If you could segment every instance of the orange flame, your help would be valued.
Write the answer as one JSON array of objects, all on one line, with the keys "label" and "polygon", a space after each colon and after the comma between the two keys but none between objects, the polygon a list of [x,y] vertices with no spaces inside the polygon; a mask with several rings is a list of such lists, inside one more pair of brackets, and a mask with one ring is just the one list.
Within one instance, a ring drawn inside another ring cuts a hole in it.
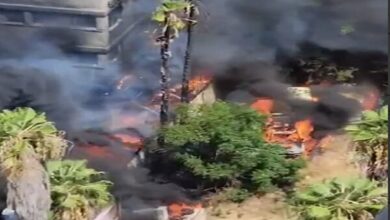
[{"label": "orange flame", "polygon": [[378,90],[377,89],[373,89],[368,92],[368,93],[364,98],[361,104],[362,104],[363,111],[364,110],[372,110],[376,108],[378,104],[380,95]]},{"label": "orange flame", "polygon": [[203,208],[201,207],[203,206],[199,203],[194,205],[190,205],[182,203],[175,203],[168,206],[168,212],[171,220],[172,219],[182,219],[183,216],[194,214],[195,210]]},{"label": "orange flame", "polygon": [[202,90],[206,85],[210,83],[212,77],[204,75],[198,75],[200,76],[196,76],[189,81],[189,90],[192,92],[198,92]]},{"label": "orange flame", "polygon": [[89,145],[81,148],[86,152],[86,153],[92,156],[99,158],[113,158],[114,156],[107,148],[99,146],[93,145]]},{"label": "orange flame", "polygon": [[303,120],[296,122],[294,126],[296,130],[298,137],[304,142],[309,140],[312,139],[311,135],[314,130],[314,128],[310,119],[306,119],[304,120]]},{"label": "orange flame", "polygon": [[[317,140],[316,140],[311,136],[314,130],[314,128],[311,119],[306,119],[296,122],[292,128],[289,124],[284,124],[278,123],[271,118],[270,117],[266,126],[264,137],[267,142],[280,144],[285,147],[288,148],[292,146],[297,143],[304,144],[305,155],[309,155],[317,144]],[[251,108],[262,114],[266,115],[271,116],[274,106],[274,100],[265,98],[261,98],[256,100],[255,102],[251,104]],[[312,101],[315,102],[319,101],[319,99],[313,96]]]},{"label": "orange flame", "polygon": [[257,99],[253,104],[252,102],[251,108],[255,110],[260,113],[267,115],[271,115],[272,111],[274,107],[274,101],[271,99],[267,99],[263,98],[265,99]]},{"label": "orange flame", "polygon": [[304,120],[303,120],[296,122],[294,126],[296,130],[296,134],[299,140],[304,146],[304,155],[306,156],[310,155],[313,150],[316,146],[318,142],[318,141],[311,137],[312,133],[314,130],[314,128],[310,119],[306,119]]},{"label": "orange flame", "polygon": [[[205,75],[201,74],[203,75],[198,75],[189,80],[189,93],[191,97],[189,98],[193,98],[209,85],[212,79],[209,75]],[[180,102],[181,96],[181,84],[177,84],[169,89],[170,94],[169,95],[169,102],[173,105],[177,104]],[[156,94],[155,94],[152,99],[148,106],[153,109],[157,109],[160,104],[161,96],[161,92],[160,92]]]},{"label": "orange flame", "polygon": [[109,147],[93,145],[91,144],[87,144],[89,145],[82,145],[78,146],[70,153],[74,155],[73,157],[81,159],[87,159],[92,162],[97,161],[106,161],[108,160],[115,161],[115,166],[122,167],[126,167],[129,162],[130,162],[132,154],[121,154],[117,152]]},{"label": "orange flame", "polygon": [[143,143],[142,139],[138,136],[128,134],[118,133],[119,134],[114,134],[113,137],[120,140],[122,143],[131,148],[143,148]]}]

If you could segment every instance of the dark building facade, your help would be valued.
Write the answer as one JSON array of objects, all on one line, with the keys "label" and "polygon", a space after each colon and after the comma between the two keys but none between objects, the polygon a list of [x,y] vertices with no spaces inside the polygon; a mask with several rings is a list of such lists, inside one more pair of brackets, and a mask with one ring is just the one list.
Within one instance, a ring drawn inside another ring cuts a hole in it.
[{"label": "dark building facade", "polygon": [[67,54],[74,59],[76,66],[83,67],[104,68],[105,65],[118,61],[120,58],[122,48],[121,45],[122,40],[126,37],[134,26],[134,22],[129,19],[124,19],[130,14],[126,14],[126,7],[131,4],[124,5],[120,0],[0,0],[0,30],[5,33],[20,33],[26,34],[31,33],[41,28],[63,28],[72,30],[72,33],[76,33],[78,41],[74,52]]}]

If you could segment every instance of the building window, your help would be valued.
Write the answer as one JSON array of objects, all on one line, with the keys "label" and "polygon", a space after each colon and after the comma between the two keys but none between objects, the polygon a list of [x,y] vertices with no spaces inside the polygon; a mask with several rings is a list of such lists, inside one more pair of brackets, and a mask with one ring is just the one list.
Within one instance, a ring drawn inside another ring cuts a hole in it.
[{"label": "building window", "polygon": [[83,15],[63,14],[47,12],[33,12],[32,15],[33,19],[33,23],[35,24],[51,26],[58,26],[76,28],[92,28],[96,29],[96,17],[89,15]]},{"label": "building window", "polygon": [[110,12],[109,17],[109,27],[112,28],[116,27],[122,20],[122,16],[123,8],[122,4],[120,4]]},{"label": "building window", "polygon": [[19,10],[13,10],[0,8],[0,22],[3,23],[24,23],[24,12]]}]

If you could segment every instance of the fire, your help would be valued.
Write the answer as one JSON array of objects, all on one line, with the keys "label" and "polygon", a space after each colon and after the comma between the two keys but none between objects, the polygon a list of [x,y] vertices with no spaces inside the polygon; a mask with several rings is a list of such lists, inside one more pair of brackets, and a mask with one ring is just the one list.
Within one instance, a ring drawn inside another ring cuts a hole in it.
[{"label": "fire", "polygon": [[[122,131],[111,134],[101,134],[110,140],[122,143],[122,149],[116,149],[123,153],[121,154],[116,152],[108,146],[96,146],[92,144],[81,146],[80,144],[77,149],[87,155],[97,159],[105,159],[109,158],[116,161],[120,160],[121,164],[127,164],[121,162],[128,162],[132,159],[132,155],[143,149],[144,145],[144,140],[140,136],[129,131]],[[109,127],[113,129],[122,128],[135,128],[142,124],[147,123],[144,121],[145,117],[139,116],[118,114],[118,117],[115,116]],[[190,96],[195,96],[205,88],[212,81],[208,74],[203,73],[197,76],[196,76],[189,81]],[[153,98],[151,102],[146,105],[142,105],[142,107],[150,112],[158,114],[158,110],[160,103],[159,92]],[[179,84],[174,87],[170,88],[170,92],[171,104],[174,105],[180,102],[181,88],[181,84]],[[117,86],[118,90],[124,89],[131,84],[131,82],[136,79],[131,75],[126,75],[118,81]]]},{"label": "fire", "polygon": [[127,167],[129,163],[135,161],[134,159],[138,160],[144,146],[144,142],[143,137],[134,130],[128,129],[123,129],[118,131],[114,131],[110,133],[102,132],[96,132],[95,136],[99,136],[96,143],[94,142],[82,143],[75,140],[76,147],[72,152],[76,158],[88,158],[93,161],[102,161],[111,160],[116,162],[111,165],[119,167]]},{"label": "fire", "polygon": [[265,140],[271,143],[277,143],[287,148],[289,148],[297,144],[302,146],[304,155],[306,156],[310,155],[316,145],[317,145],[318,141],[312,137],[312,132],[313,134],[314,128],[311,119],[306,119],[299,121],[295,122],[293,128],[290,127],[290,124],[279,124],[271,121],[266,128],[265,133]]},{"label": "fire", "polygon": [[182,203],[175,203],[168,206],[168,211],[170,218],[170,220],[182,220],[184,216],[187,216],[192,214],[195,213],[196,210],[202,209],[202,205],[199,203],[194,205],[190,205]]},{"label": "fire", "polygon": [[363,111],[364,110],[371,110],[375,109],[378,105],[380,95],[378,90],[377,89],[373,89],[368,92],[368,93],[364,98],[362,102]]},{"label": "fire", "polygon": [[[189,80],[189,91],[190,99],[196,96],[197,95],[210,84],[212,79],[210,75],[206,74],[201,74],[196,76]],[[181,96],[181,84],[178,84],[170,88],[169,98],[169,102],[173,105],[177,104],[180,102]],[[152,99],[148,106],[152,109],[158,109],[158,108],[160,104],[161,96],[161,92],[155,94]]]},{"label": "fire", "polygon": [[93,145],[89,145],[84,148],[85,147],[83,147],[88,154],[97,158],[115,158],[114,156],[107,148],[99,146]]},{"label": "fire", "polygon": [[129,150],[117,152],[117,149],[112,149],[112,147],[104,146],[100,146],[92,144],[88,144],[86,145],[79,145],[71,151],[72,158],[87,159],[92,163],[97,162],[107,161],[107,160],[111,161],[115,161],[116,162],[110,165],[113,165],[119,167],[126,167],[132,159],[132,157],[134,150]]},{"label": "fire", "polygon": [[196,93],[200,92],[203,88],[211,82],[211,77],[206,75],[200,75],[193,78],[189,81],[189,91],[191,91],[191,93]]},{"label": "fire", "polygon": [[309,119],[304,119],[306,120],[302,120],[295,123],[294,126],[296,130],[296,134],[298,139],[304,146],[304,152],[305,156],[309,156],[316,146],[318,142],[318,141],[311,137],[314,130],[314,128],[311,120]]},{"label": "fire", "polygon": [[298,136],[303,142],[311,140],[311,135],[314,130],[314,128],[310,119],[306,119],[304,120],[303,120],[296,122],[294,126],[296,130],[296,133]]},{"label": "fire", "polygon": [[251,108],[255,110],[260,113],[267,115],[271,115],[273,107],[274,107],[274,101],[271,99],[267,99],[263,98],[265,99],[257,99],[251,106]]},{"label": "fire", "polygon": [[[275,143],[280,144],[286,148],[290,148],[294,146],[302,146],[303,152],[307,157],[311,153],[318,143],[318,141],[311,136],[314,131],[314,127],[311,119],[305,119],[295,122],[292,127],[289,123],[283,122],[279,122],[272,117],[275,104],[275,101],[269,98],[258,98],[255,102],[251,104],[251,108],[262,114],[269,116],[266,127],[265,132],[265,140],[270,143]],[[303,98],[308,99],[314,102],[318,102],[320,100],[316,97],[312,97],[308,92],[311,92],[305,87],[301,87],[297,88],[291,87],[290,90],[294,94],[299,98]]]},{"label": "fire", "polygon": [[136,126],[142,123],[143,122],[138,119],[138,118],[130,116],[122,116],[124,117],[120,117],[121,122],[120,120],[119,124],[120,123],[123,125],[128,125],[129,127]]},{"label": "fire", "polygon": [[143,141],[141,138],[141,137],[133,135],[121,133],[118,133],[113,135],[114,138],[121,141],[123,144],[131,148],[143,148]]}]

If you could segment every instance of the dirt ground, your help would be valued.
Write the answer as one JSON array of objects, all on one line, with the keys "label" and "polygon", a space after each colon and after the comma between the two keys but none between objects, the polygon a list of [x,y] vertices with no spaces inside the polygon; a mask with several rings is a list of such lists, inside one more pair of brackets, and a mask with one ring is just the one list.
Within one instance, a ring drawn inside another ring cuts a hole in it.
[{"label": "dirt ground", "polygon": [[[323,153],[315,157],[309,162],[307,167],[301,171],[303,178],[300,183],[297,184],[297,187],[302,187],[309,184],[331,178],[338,177],[356,176],[360,174],[354,164],[350,162],[350,153],[348,149],[350,145],[350,141],[348,137],[344,135],[340,135],[338,136],[333,136],[330,141],[323,145]],[[288,214],[282,193],[272,193],[259,198],[252,198],[240,205],[229,203],[222,203],[216,206],[208,208],[208,220],[281,220],[290,220],[292,219]]]}]

